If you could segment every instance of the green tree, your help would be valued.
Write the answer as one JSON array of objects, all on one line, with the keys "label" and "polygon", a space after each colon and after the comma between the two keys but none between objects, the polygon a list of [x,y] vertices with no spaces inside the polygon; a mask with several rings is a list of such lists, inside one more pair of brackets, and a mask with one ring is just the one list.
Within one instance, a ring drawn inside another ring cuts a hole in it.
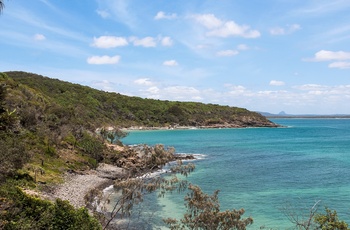
[{"label": "green tree", "polygon": [[1,161],[0,168],[0,181],[5,179],[7,176],[11,176],[14,175],[17,170],[22,168],[25,163],[29,160],[29,155],[27,152],[20,136],[14,134],[8,135],[10,134],[6,135],[0,134],[0,163]]},{"label": "green tree", "polygon": [[232,210],[220,211],[220,206],[218,196],[219,190],[215,191],[213,195],[208,195],[202,192],[199,186],[193,185],[189,185],[188,190],[189,188],[190,192],[185,198],[186,205],[187,211],[184,216],[180,221],[170,218],[163,220],[170,228],[174,230],[181,229],[203,229],[207,230],[220,229],[228,230],[231,229],[244,230],[249,225],[253,224],[253,219],[249,217],[245,219],[242,219],[242,215],[245,213],[244,209],[236,210]]},{"label": "green tree", "polygon": [[327,208],[325,208],[326,213],[324,214],[316,214],[314,218],[314,220],[317,225],[317,229],[326,230],[348,230],[348,225],[346,222],[339,220],[338,216],[336,211],[334,209],[333,211]]},{"label": "green tree", "polygon": [[105,136],[110,140],[111,144],[115,143],[120,144],[120,139],[124,138],[129,134],[121,129],[115,128],[114,129],[106,131],[105,129],[102,129],[101,132],[102,137],[106,137]]}]

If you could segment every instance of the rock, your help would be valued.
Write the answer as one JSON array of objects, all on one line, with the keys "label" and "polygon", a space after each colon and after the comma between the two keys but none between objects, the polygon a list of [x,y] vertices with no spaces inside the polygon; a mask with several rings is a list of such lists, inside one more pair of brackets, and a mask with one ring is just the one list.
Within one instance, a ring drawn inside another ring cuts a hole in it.
[{"label": "rock", "polygon": [[100,163],[96,170],[98,176],[102,178],[105,178],[114,180],[118,178],[122,178],[126,176],[127,175],[127,171],[125,169],[115,166],[107,164],[101,163]]}]

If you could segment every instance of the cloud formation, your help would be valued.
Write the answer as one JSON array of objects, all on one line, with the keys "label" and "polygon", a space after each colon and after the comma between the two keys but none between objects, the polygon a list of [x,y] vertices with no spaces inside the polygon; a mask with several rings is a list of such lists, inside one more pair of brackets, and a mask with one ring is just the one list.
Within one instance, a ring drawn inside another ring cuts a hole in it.
[{"label": "cloud formation", "polygon": [[108,18],[110,15],[107,11],[103,10],[96,10],[96,13],[102,17],[103,18]]},{"label": "cloud formation", "polygon": [[291,24],[293,25],[288,25],[285,27],[277,27],[270,29],[270,34],[273,35],[284,35],[291,34],[301,29],[301,26],[298,24]]},{"label": "cloud formation", "polygon": [[169,37],[163,37],[162,39],[161,37],[161,42],[162,46],[172,46],[173,44],[173,40]]},{"label": "cloud formation", "polygon": [[105,49],[118,47],[122,46],[126,46],[128,45],[128,41],[123,37],[109,36],[101,36],[97,38],[95,37],[94,36],[94,41],[92,45],[93,46],[99,48],[105,48]]},{"label": "cloud formation", "polygon": [[156,47],[157,45],[155,38],[151,37],[147,36],[149,37],[139,38],[135,37],[131,37],[129,40],[135,45],[133,46],[140,46],[148,48],[149,47]]},{"label": "cloud formation", "polygon": [[35,34],[34,36],[34,40],[38,41],[42,41],[47,39],[46,38],[44,35],[40,34]]},{"label": "cloud formation", "polygon": [[227,56],[225,57],[237,55],[240,53],[236,50],[221,50],[223,51],[219,51],[215,54],[218,56]]},{"label": "cloud formation", "polygon": [[88,64],[102,65],[103,64],[117,64],[120,60],[120,56],[116,55],[117,56],[109,56],[105,55],[103,56],[93,56],[88,58],[87,61]]},{"label": "cloud formation", "polygon": [[134,81],[134,83],[138,85],[147,86],[153,86],[154,84],[155,83],[151,82],[149,78],[141,78]]},{"label": "cloud formation", "polygon": [[273,80],[271,80],[269,84],[269,85],[274,86],[281,86],[285,85],[285,82],[281,81]]},{"label": "cloud formation", "polygon": [[219,37],[223,37],[224,38],[234,36],[248,38],[255,38],[260,37],[261,33],[257,30],[250,29],[250,26],[246,25],[240,25],[233,21],[223,21],[219,19],[213,14],[198,14],[193,16],[196,22],[197,22],[202,25],[208,29],[207,36]]},{"label": "cloud formation", "polygon": [[302,59],[305,61],[313,61],[317,62],[330,61],[335,61],[328,65],[329,68],[333,68],[346,69],[350,68],[350,52],[340,51],[332,51],[323,50],[316,52],[313,58]]},{"label": "cloud formation", "polygon": [[168,61],[164,61],[163,64],[165,66],[177,66],[178,64],[176,60],[166,60]]},{"label": "cloud formation", "polygon": [[312,60],[317,61],[324,61],[341,60],[346,60],[350,59],[350,52],[338,51],[335,52],[333,51],[322,50],[316,53],[315,54],[314,59]]},{"label": "cloud formation", "polygon": [[154,18],[155,20],[166,19],[170,19],[168,20],[172,19],[175,19],[177,16],[175,13],[169,14],[164,13],[163,11],[159,11]]}]

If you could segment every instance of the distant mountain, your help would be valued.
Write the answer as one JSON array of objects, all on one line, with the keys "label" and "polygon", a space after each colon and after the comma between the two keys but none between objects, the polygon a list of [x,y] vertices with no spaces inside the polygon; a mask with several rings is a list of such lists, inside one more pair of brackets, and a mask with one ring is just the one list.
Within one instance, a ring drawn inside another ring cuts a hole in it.
[{"label": "distant mountain", "polygon": [[350,114],[288,114],[283,111],[279,112],[281,113],[275,114],[267,112],[257,112],[264,116],[268,118],[350,118]]}]

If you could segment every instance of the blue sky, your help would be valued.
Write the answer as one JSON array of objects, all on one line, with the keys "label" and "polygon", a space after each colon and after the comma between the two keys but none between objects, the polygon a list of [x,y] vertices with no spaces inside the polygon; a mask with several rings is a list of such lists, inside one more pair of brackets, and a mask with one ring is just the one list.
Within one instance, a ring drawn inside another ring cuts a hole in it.
[{"label": "blue sky", "polygon": [[344,0],[175,0],[171,1],[159,0],[4,0],[5,7],[0,17],[0,71],[27,71],[62,80],[89,86],[98,89],[134,96],[164,100],[193,101],[243,107],[250,110],[277,113],[281,111],[292,114],[350,114],[350,0]]}]

